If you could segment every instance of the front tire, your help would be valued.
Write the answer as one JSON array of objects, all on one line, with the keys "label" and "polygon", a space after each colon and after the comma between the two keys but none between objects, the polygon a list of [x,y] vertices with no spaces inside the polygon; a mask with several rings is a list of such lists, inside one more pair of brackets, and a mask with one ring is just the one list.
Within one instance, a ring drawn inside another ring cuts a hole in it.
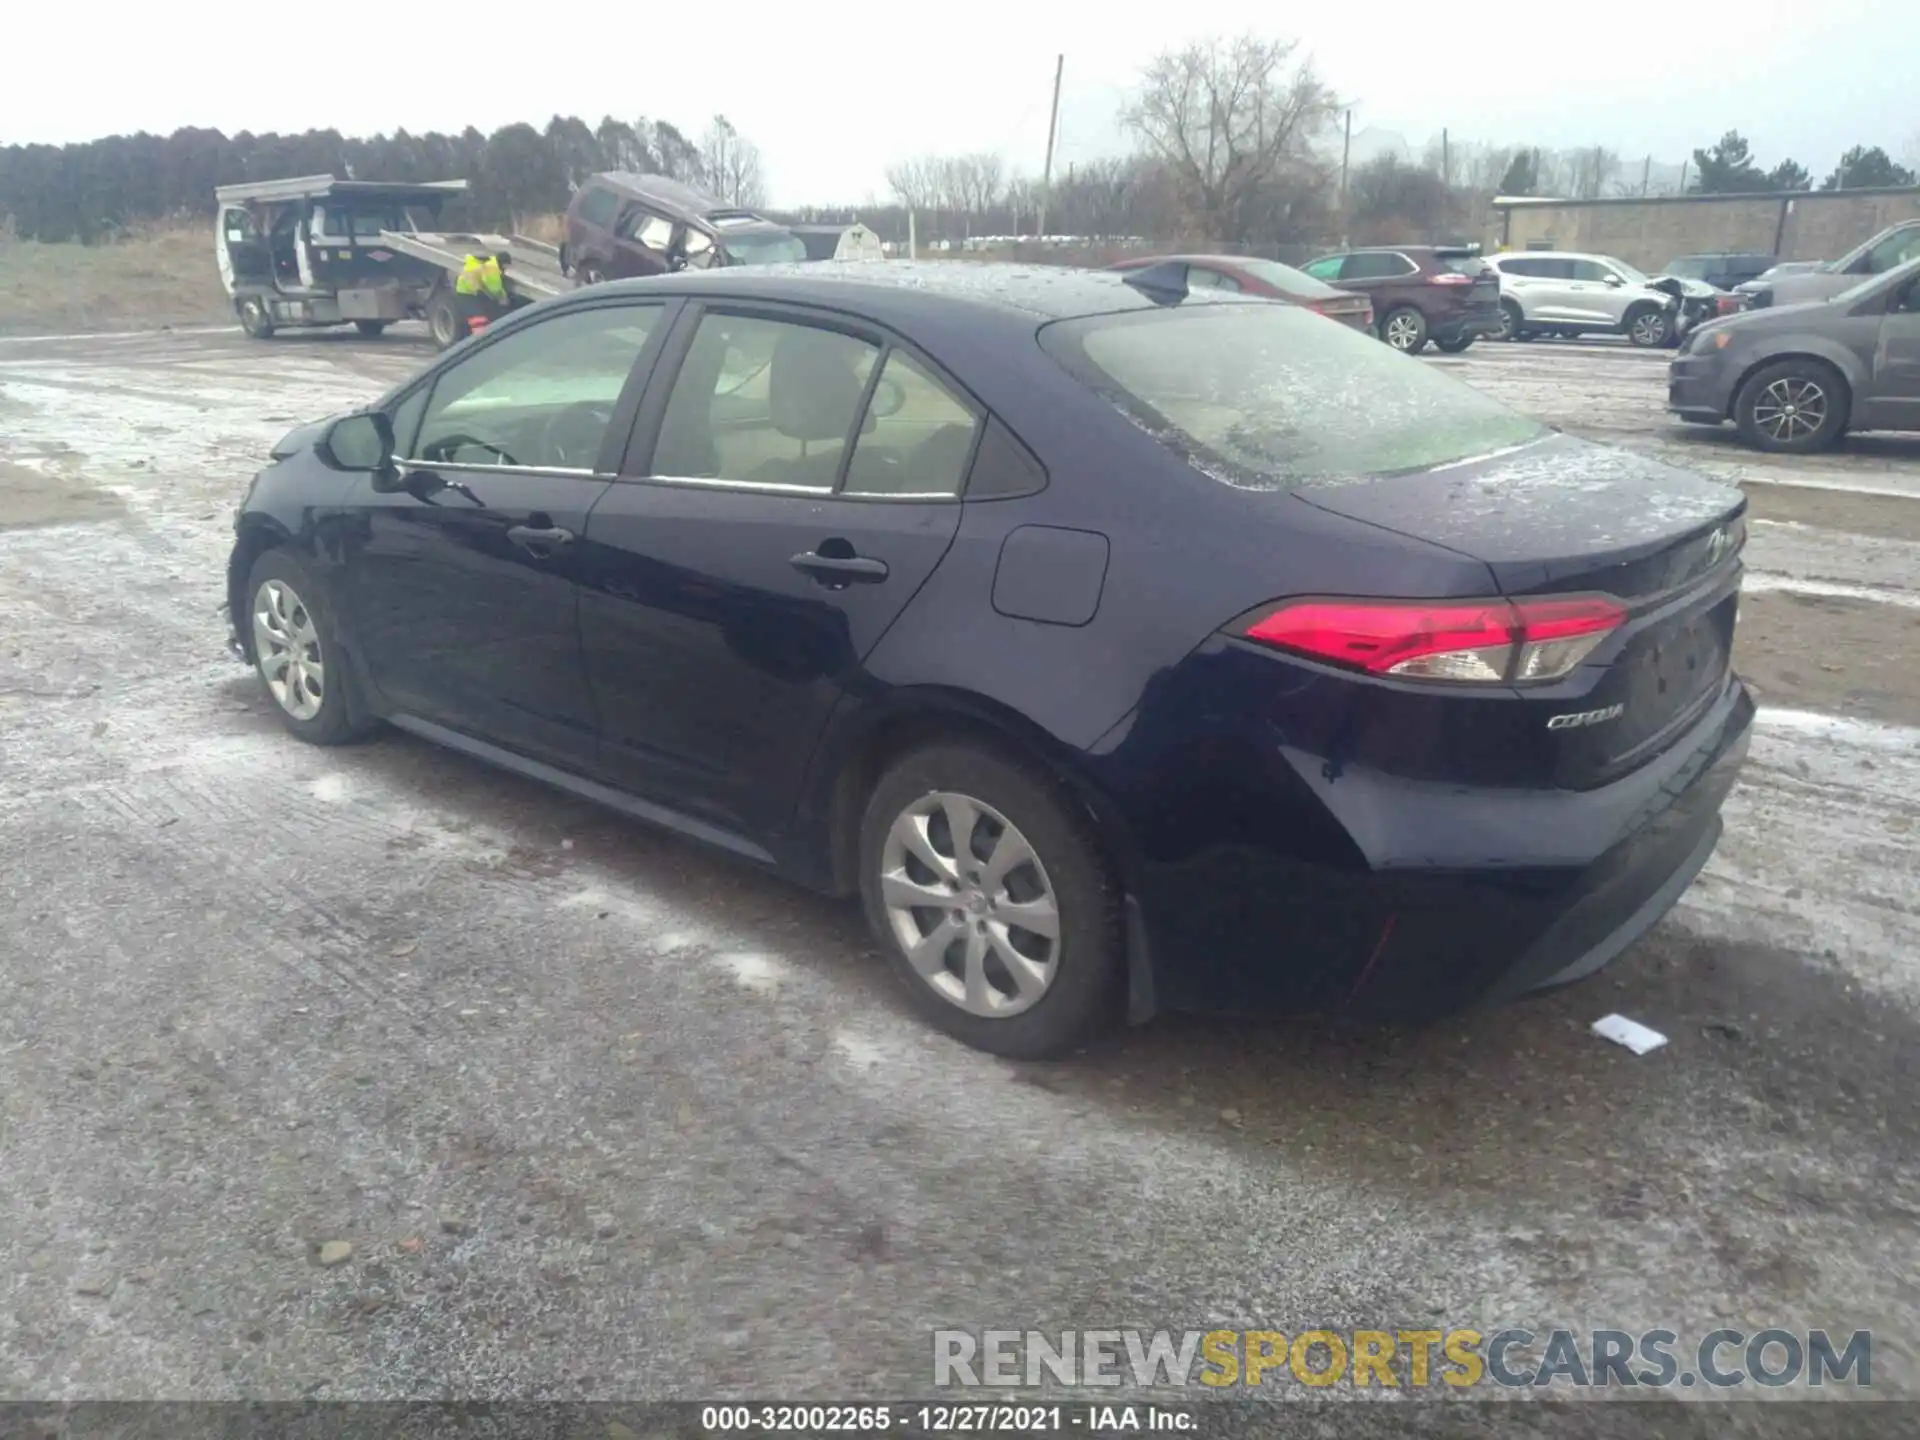
[{"label": "front tire", "polygon": [[1381,323],[1381,337],[1388,345],[1404,354],[1415,355],[1425,348],[1428,341],[1428,326],[1424,315],[1414,307],[1406,306],[1391,310]]},{"label": "front tire", "polygon": [[266,551],[253,562],[247,583],[247,617],[256,672],[283,725],[297,738],[315,745],[338,745],[362,738],[376,727],[358,701],[348,663],[337,642],[337,634],[321,584],[291,552],[278,548]]},{"label": "front tire", "polygon": [[1794,358],[1765,365],[1748,377],[1738,392],[1732,413],[1741,435],[1754,447],[1774,453],[1811,454],[1833,447],[1845,430],[1851,399],[1840,373],[1818,360]]},{"label": "front tire", "polygon": [[1509,299],[1502,299],[1500,303],[1501,327],[1491,338],[1502,341],[1511,342],[1523,339],[1524,313],[1518,303]]},{"label": "front tire", "polygon": [[976,1049],[1015,1059],[1055,1059],[1090,1041],[1119,1017],[1125,996],[1120,895],[1086,818],[1036,771],[969,743],[949,742],[908,753],[882,776],[867,805],[860,836],[860,886],[868,922],[917,1010],[931,1023]]},{"label": "front tire", "polygon": [[1660,348],[1666,345],[1672,326],[1667,313],[1651,306],[1643,306],[1630,311],[1625,318],[1623,326],[1630,343],[1639,348]]},{"label": "front tire", "polygon": [[242,329],[251,338],[263,340],[271,338],[276,331],[264,301],[255,295],[237,302],[236,309]]}]

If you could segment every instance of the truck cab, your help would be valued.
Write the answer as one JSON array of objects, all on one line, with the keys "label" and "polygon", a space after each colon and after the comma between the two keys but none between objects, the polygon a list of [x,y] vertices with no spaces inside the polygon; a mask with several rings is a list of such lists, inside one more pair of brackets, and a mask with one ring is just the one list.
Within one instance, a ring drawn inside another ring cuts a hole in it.
[{"label": "truck cab", "polygon": [[398,250],[383,237],[432,229],[447,201],[466,191],[466,181],[402,184],[341,180],[325,175],[218,187],[217,191],[216,258],[222,282],[248,335],[266,339],[278,329],[354,325],[366,334],[378,334],[394,321],[425,317],[435,292],[447,284],[443,267]]}]

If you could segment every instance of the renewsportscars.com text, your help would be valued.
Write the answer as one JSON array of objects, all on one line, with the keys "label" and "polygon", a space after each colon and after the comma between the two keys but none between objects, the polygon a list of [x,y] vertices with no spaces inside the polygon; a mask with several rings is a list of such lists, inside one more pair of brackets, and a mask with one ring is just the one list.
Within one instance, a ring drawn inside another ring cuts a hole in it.
[{"label": "renewsportscars.com text", "polygon": [[1085,1330],[1064,1332],[939,1330],[933,1333],[934,1384],[938,1387],[1130,1386],[1135,1389],[1197,1386],[1215,1389],[1290,1385],[1424,1389],[1430,1387],[1574,1388],[1618,1387],[1689,1388],[1872,1386],[1872,1335],[1858,1330],[1836,1341],[1826,1330],[1717,1329],[1688,1342],[1672,1330],[1624,1331],[1417,1329],[1398,1330],[1210,1331]]}]

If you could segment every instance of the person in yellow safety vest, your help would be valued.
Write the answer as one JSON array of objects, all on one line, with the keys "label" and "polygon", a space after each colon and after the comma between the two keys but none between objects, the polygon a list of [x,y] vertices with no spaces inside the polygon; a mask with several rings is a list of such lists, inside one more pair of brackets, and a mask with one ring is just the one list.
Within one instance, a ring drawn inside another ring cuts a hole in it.
[{"label": "person in yellow safety vest", "polygon": [[469,333],[476,333],[486,327],[490,320],[506,313],[511,307],[511,300],[505,284],[503,266],[510,257],[504,256],[467,254],[454,286]]}]

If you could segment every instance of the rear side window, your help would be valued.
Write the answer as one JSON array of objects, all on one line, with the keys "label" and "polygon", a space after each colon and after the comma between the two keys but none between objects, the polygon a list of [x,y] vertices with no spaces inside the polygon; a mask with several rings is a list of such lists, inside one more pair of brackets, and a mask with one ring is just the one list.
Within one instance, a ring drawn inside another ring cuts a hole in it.
[{"label": "rear side window", "polygon": [[1413,275],[1418,269],[1411,260],[1395,252],[1366,252],[1347,256],[1340,272],[1341,280],[1382,279]]},{"label": "rear side window", "polygon": [[878,385],[852,455],[842,489],[845,494],[952,498],[960,493],[978,429],[977,416],[936,377],[908,353],[894,348],[887,353]]},{"label": "rear side window", "polygon": [[1302,267],[1305,274],[1323,281],[1333,281],[1340,277],[1343,265],[1349,257],[1341,254],[1317,259]]},{"label": "rear side window", "polygon": [[1527,278],[1540,278],[1546,275],[1546,267],[1550,262],[1534,258],[1503,258],[1498,267],[1503,275]]},{"label": "rear side window", "polygon": [[602,187],[594,186],[587,189],[581,197],[578,214],[580,219],[599,228],[610,228],[617,208],[616,198],[612,192]]},{"label": "rear side window", "polygon": [[1289,306],[1205,301],[1162,309],[1055,322],[1040,331],[1042,347],[1072,373],[1200,472],[1239,489],[1280,490],[1308,482],[1430,469],[1524,443],[1549,433],[1543,426],[1434,368],[1399,354],[1358,330],[1329,326],[1309,311]]},{"label": "rear side window", "polygon": [[1192,264],[1188,268],[1188,288],[1221,290],[1233,293],[1241,293],[1242,287],[1236,279],[1216,271]]}]

